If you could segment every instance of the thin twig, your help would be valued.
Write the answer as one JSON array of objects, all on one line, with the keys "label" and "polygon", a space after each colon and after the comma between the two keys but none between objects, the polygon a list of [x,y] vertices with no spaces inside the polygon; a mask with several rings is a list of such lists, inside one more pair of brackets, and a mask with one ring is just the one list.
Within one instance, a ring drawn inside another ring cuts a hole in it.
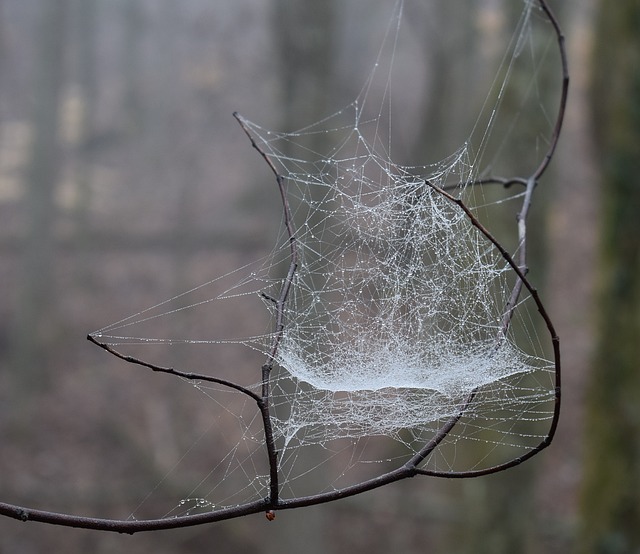
[{"label": "thin twig", "polygon": [[[437,476],[451,478],[466,478],[495,473],[515,466],[532,457],[545,448],[551,443],[556,431],[560,413],[561,399],[561,365],[559,343],[559,338],[549,315],[540,298],[537,290],[529,281],[526,276],[527,271],[526,260],[526,227],[525,223],[531,202],[532,192],[535,187],[533,176],[528,181],[527,190],[521,211],[518,215],[518,223],[520,243],[519,248],[520,253],[518,263],[483,224],[477,218],[461,199],[453,196],[445,190],[427,181],[426,184],[460,207],[468,217],[472,225],[478,229],[496,248],[506,262],[511,266],[517,277],[502,324],[501,335],[506,336],[523,286],[528,290],[550,334],[554,352],[555,377],[554,400],[554,410],[549,431],[540,443],[523,455],[508,462],[480,470],[445,472],[418,468],[417,473],[424,475]],[[452,417],[445,426],[449,426],[448,433],[464,414],[478,388],[473,390],[471,396],[457,415]]]},{"label": "thin twig", "polygon": [[495,176],[472,180],[445,185],[441,188],[448,191],[470,186],[495,185],[499,185],[505,188],[509,188],[514,185],[518,185],[527,186],[527,179],[517,177],[507,178]]},{"label": "thin twig", "polygon": [[195,373],[185,372],[168,367],[159,366],[131,356],[120,353],[107,344],[99,341],[94,335],[90,334],[87,337],[88,340],[106,351],[112,355],[128,363],[142,366],[150,369],[155,372],[164,373],[192,381],[203,381],[215,383],[235,390],[248,396],[257,402],[261,402],[261,398],[254,392],[236,383],[230,381],[207,375]]},{"label": "thin twig", "polygon": [[560,136],[564,120],[568,96],[569,82],[569,76],[568,63],[565,42],[565,38],[556,17],[548,5],[546,0],[538,0],[542,9],[553,27],[557,39],[559,54],[561,59],[562,87],[558,111],[556,118],[554,129],[549,148],[545,156],[540,165],[533,174],[532,178],[536,183],[547,169],[554,155]]},{"label": "thin twig", "polygon": [[452,417],[437,431],[429,442],[401,467],[369,480],[337,490],[289,500],[279,499],[277,457],[271,424],[269,379],[284,333],[286,305],[293,282],[298,263],[298,252],[293,223],[283,178],[269,157],[256,143],[243,119],[235,112],[235,118],[276,177],[284,212],[284,221],[290,244],[290,265],[278,298],[262,295],[274,303],[276,312],[276,328],[267,360],[262,369],[262,394],[258,395],[249,389],[219,378],[159,366],[121,353],[90,335],[88,339],[119,359],[185,379],[212,382],[235,390],[248,396],[256,402],[262,418],[270,469],[269,497],[259,500],[202,514],[150,520],[115,520],[71,515],[27,508],[0,502],[0,514],[21,521],[34,521],[63,526],[128,533],[185,527],[219,521],[265,511],[272,517],[271,510],[280,510],[320,504],[359,494],[415,475],[428,475],[452,478],[466,478],[497,472],[514,466],[531,457],[550,444],[555,433],[559,415],[561,378],[559,340],[549,316],[540,299],[537,291],[526,278],[526,221],[531,202],[532,191],[553,157],[560,135],[566,107],[569,78],[564,37],[556,19],[545,0],[537,0],[556,33],[561,60],[563,82],[560,103],[550,146],[540,165],[529,179],[491,177],[466,184],[500,184],[507,187],[515,183],[527,186],[524,202],[518,217],[519,233],[519,257],[517,262],[479,221],[467,206],[444,189],[428,183],[435,190],[459,206],[466,214],[471,222],[497,249],[516,274],[517,281],[510,298],[503,323],[503,333],[507,333],[522,285],[528,290],[549,331],[553,345],[555,365],[555,405],[552,423],[547,436],[535,447],[522,456],[506,463],[481,470],[462,472],[442,472],[418,467],[448,435],[473,402],[475,390],[467,396],[456,415]]},{"label": "thin twig", "polygon": [[244,119],[235,111],[234,116],[249,139],[253,147],[260,155],[272,171],[276,179],[283,209],[284,223],[288,235],[290,252],[290,264],[278,297],[275,301],[276,321],[272,344],[265,363],[262,367],[262,398],[259,405],[262,418],[270,470],[270,497],[271,508],[277,507],[279,503],[279,479],[277,453],[270,416],[270,375],[276,360],[278,350],[283,339],[285,326],[285,311],[286,305],[298,265],[298,246],[287,193],[283,176],[279,173],[269,156],[256,142]]}]

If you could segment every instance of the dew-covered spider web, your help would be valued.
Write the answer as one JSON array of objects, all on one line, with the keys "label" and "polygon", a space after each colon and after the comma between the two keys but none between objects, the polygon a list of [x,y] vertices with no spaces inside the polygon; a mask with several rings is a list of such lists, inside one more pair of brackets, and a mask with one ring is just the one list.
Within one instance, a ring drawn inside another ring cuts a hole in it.
[{"label": "dew-covered spider web", "polygon": [[[235,382],[259,395],[264,389],[261,365],[275,359],[268,380],[270,417],[277,452],[282,497],[293,498],[346,487],[402,465],[436,435],[446,420],[460,419],[422,466],[436,474],[480,471],[524,455],[544,440],[554,415],[555,369],[549,334],[526,287],[514,298],[518,277],[507,258],[451,197],[462,200],[477,220],[488,227],[517,261],[520,249],[516,216],[526,191],[517,183],[507,188],[481,182],[492,172],[497,154],[509,135],[499,137],[495,125],[517,64],[534,39],[533,19],[543,26],[535,5],[527,1],[479,117],[456,151],[438,162],[407,165],[394,161],[393,120],[394,62],[402,21],[402,3],[397,4],[379,57],[359,96],[342,110],[294,132],[273,132],[240,117],[240,122],[281,177],[292,219],[293,239],[284,222],[274,247],[266,257],[95,332],[100,341],[121,349],[172,344],[181,347],[244,350],[253,365],[248,372],[228,369],[224,353],[210,359],[207,372]],[[209,432],[217,457],[167,516],[238,505],[268,495],[269,476],[262,424],[253,399],[222,384],[194,382],[216,412]],[[228,313],[259,307],[262,315],[240,335],[225,334],[224,324],[216,337],[203,328],[190,336],[173,335],[171,322],[187,313]],[[527,76],[532,82],[525,95],[536,95],[537,69]],[[278,196],[275,179],[265,163],[265,172]],[[281,305],[283,286],[290,280],[286,301]],[[547,62],[536,52],[536,68]],[[292,266],[292,244],[297,258]]]}]

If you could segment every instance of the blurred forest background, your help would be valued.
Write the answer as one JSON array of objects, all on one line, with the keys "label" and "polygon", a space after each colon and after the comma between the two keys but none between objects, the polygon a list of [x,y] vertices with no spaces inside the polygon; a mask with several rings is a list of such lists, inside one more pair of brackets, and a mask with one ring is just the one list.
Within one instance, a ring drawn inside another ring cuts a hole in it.
[{"label": "blurred forest background", "polygon": [[[389,0],[0,0],[0,437],[0,500],[25,506],[106,517],[126,518],[207,427],[207,404],[177,380],[127,367],[84,340],[87,333],[261,256],[270,250],[281,215],[271,177],[230,114],[236,110],[267,128],[290,130],[320,119],[354,99],[370,69],[394,3]],[[550,0],[566,33],[572,82],[566,124],[558,155],[543,180],[535,203],[535,281],[560,333],[564,365],[564,407],[556,442],[538,458],[502,474],[465,481],[426,479],[403,482],[342,502],[280,514],[273,524],[260,515],[191,529],[124,536],[0,520],[0,553],[73,552],[328,552],[558,553],[575,552],[628,553],[640,551],[640,136],[640,7],[636,0]],[[521,7],[521,0],[407,1],[403,32],[410,46],[397,63],[416,79],[401,90],[402,111],[395,122],[408,161],[427,163],[447,154],[470,126],[459,110],[461,94],[473,89],[479,60],[501,56]],[[164,361],[188,369],[205,365],[197,348]],[[239,325],[258,314],[237,313],[199,322],[201,326]],[[172,475],[166,487],[179,499],[191,470],[207,472],[205,465]],[[557,99],[557,87],[543,92]]]}]

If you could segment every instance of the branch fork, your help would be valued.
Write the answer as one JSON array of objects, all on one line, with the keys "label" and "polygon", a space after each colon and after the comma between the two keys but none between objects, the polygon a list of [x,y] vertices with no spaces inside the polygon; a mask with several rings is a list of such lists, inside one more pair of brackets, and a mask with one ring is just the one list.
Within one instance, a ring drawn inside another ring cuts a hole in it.
[{"label": "branch fork", "polygon": [[493,244],[517,276],[502,320],[501,337],[496,337],[496,344],[506,335],[523,288],[528,291],[548,329],[553,345],[555,364],[555,408],[549,433],[539,444],[522,456],[505,463],[486,469],[455,473],[424,469],[420,466],[448,435],[467,411],[478,391],[472,391],[460,406],[458,412],[442,425],[429,442],[402,466],[385,474],[345,488],[294,499],[280,499],[278,457],[271,423],[270,406],[270,374],[275,364],[285,329],[285,310],[298,266],[298,246],[284,179],[270,158],[256,142],[243,118],[237,113],[233,114],[252,144],[274,174],[282,202],[284,222],[288,236],[290,253],[288,271],[277,298],[266,295],[262,296],[274,304],[276,317],[274,334],[267,357],[262,367],[261,394],[233,382],[203,374],[192,373],[153,364],[121,353],[99,339],[99,335],[88,335],[88,340],[112,355],[128,363],[145,367],[155,372],[163,373],[191,381],[209,382],[235,390],[255,402],[262,420],[269,471],[268,495],[260,500],[207,513],[152,520],[116,520],[79,516],[26,508],[7,503],[0,502],[0,514],[23,522],[34,521],[57,525],[132,534],[136,532],[178,528],[205,524],[261,512],[271,521],[275,518],[276,511],[320,504],[363,493],[397,481],[418,475],[425,475],[452,478],[465,478],[494,473],[515,466],[532,457],[550,444],[557,426],[560,407],[560,357],[559,340],[549,316],[541,301],[537,291],[527,279],[527,263],[526,259],[527,229],[526,223],[534,189],[553,157],[561,132],[567,100],[569,78],[564,37],[557,21],[546,0],[537,1],[555,31],[561,60],[562,78],[562,90],[554,129],[549,148],[537,169],[527,178],[490,177],[466,183],[467,186],[497,184],[504,186],[520,185],[526,187],[523,202],[517,217],[519,246],[516,260],[481,223],[461,199],[427,181],[426,185],[458,206],[467,216],[471,224]]}]

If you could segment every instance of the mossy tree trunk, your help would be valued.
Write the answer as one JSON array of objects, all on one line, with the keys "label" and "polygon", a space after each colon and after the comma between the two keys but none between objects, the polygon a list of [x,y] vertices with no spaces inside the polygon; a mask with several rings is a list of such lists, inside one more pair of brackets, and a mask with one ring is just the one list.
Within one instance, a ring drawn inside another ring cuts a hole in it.
[{"label": "mossy tree trunk", "polygon": [[640,4],[635,0],[621,0],[613,4],[601,0],[594,56],[594,92],[595,132],[602,156],[603,223],[601,249],[601,287],[598,349],[591,377],[586,428],[586,457],[582,512],[583,518],[583,548],[584,552],[623,553],[640,552],[640,221]]}]

